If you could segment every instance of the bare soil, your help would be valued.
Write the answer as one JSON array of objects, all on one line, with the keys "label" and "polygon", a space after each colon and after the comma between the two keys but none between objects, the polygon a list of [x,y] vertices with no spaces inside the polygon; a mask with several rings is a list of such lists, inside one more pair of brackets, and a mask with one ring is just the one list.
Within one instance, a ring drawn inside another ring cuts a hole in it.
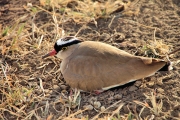
[{"label": "bare soil", "polygon": [[[78,118],[93,118],[105,108],[112,106],[99,116],[100,117],[109,116],[113,114],[113,111],[118,110],[119,105],[123,104],[119,111],[116,111],[119,115],[125,118],[131,113],[134,119],[141,119],[170,120],[175,120],[180,119],[180,65],[179,60],[180,56],[180,52],[171,55],[169,59],[174,63],[173,70],[165,73],[158,73],[154,76],[143,79],[130,84],[109,90],[97,95],[81,92],[80,103],[77,105],[70,105],[69,100],[70,87],[65,82],[59,70],[60,60],[53,57],[43,60],[41,57],[51,50],[55,41],[53,29],[54,30],[53,26],[43,27],[42,26],[53,21],[51,14],[46,11],[52,12],[51,8],[38,12],[35,17],[34,22],[41,31],[34,34],[34,38],[39,38],[44,35],[42,42],[38,49],[38,43],[34,45],[32,30],[32,16],[30,11],[27,7],[27,3],[32,3],[33,6],[41,6],[38,0],[0,0],[0,32],[2,33],[6,27],[15,25],[20,18],[26,15],[28,15],[20,20],[19,24],[25,23],[26,34],[19,36],[17,42],[16,47],[13,47],[13,50],[3,53],[3,49],[8,48],[16,35],[9,37],[0,36],[1,49],[0,58],[3,63],[0,64],[8,66],[6,74],[6,80],[2,68],[1,69],[1,83],[0,104],[1,119],[6,119],[10,120],[26,118],[34,110],[37,116],[34,114],[27,119],[62,119],[78,111],[83,110],[85,106],[90,105],[94,109],[79,113],[72,116]],[[180,47],[180,0],[142,0],[138,1],[132,1],[133,5],[129,8],[139,13],[128,13],[121,15],[121,13],[117,12],[107,17],[97,19],[97,26],[92,22],[86,24],[86,27],[79,32],[78,36],[86,40],[100,41],[108,43],[135,55],[144,55],[141,51],[146,44],[155,39],[158,40],[162,40],[166,45],[170,45],[172,51]],[[32,94],[24,101],[19,104],[9,102],[9,104],[4,105],[5,95],[2,91],[6,91],[8,94],[8,87],[12,88],[15,87],[32,89]],[[70,20],[58,25],[64,29],[64,31],[70,35],[75,35],[84,24]],[[157,104],[160,104],[162,99],[162,111],[157,115],[147,107],[152,107],[152,103],[145,95],[151,96],[151,93],[156,96]],[[133,101],[138,101],[146,104],[147,106],[142,109],[144,107]],[[22,41],[26,38],[26,35],[31,36],[24,41],[24,45]],[[17,111],[25,111],[25,114]],[[15,114],[8,112],[12,110]],[[118,115],[114,116],[118,119]],[[117,104],[112,105],[117,102]]]}]

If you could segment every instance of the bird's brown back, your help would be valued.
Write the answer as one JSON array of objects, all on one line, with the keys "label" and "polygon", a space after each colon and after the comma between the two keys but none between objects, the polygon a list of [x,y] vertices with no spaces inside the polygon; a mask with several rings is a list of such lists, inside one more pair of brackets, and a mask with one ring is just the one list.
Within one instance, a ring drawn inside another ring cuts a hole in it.
[{"label": "bird's brown back", "polygon": [[127,83],[132,80],[136,80],[141,78],[146,77],[154,73],[164,66],[165,62],[161,60],[159,60],[148,58],[134,56],[128,53],[110,45],[104,43],[98,42],[89,41],[85,41],[85,42],[80,43],[79,47],[72,53],[72,55],[62,61],[62,63],[65,69],[62,70],[63,75],[66,81],[70,86],[74,88],[78,88],[87,91],[89,91],[101,89],[105,87],[116,85],[121,85]]}]

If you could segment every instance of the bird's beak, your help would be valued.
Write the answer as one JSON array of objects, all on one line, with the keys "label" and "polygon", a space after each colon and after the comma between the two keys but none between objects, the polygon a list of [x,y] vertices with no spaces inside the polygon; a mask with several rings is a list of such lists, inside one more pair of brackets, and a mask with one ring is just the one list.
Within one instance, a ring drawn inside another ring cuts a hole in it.
[{"label": "bird's beak", "polygon": [[58,53],[54,50],[51,51],[51,52],[41,57],[43,58],[43,59],[49,56],[53,56],[57,54]]}]

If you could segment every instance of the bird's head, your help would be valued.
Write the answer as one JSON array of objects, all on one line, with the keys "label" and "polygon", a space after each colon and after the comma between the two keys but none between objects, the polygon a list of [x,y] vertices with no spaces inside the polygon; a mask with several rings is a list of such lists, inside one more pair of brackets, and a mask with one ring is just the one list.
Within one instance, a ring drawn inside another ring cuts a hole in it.
[{"label": "bird's head", "polygon": [[67,37],[61,38],[59,40],[58,39],[54,45],[54,50],[53,50],[47,54],[42,57],[43,58],[45,58],[49,56],[55,56],[55,55],[59,58],[63,59],[69,56],[74,50],[76,46],[74,45],[76,45],[81,42],[82,42],[82,41],[75,37],[71,36]]}]

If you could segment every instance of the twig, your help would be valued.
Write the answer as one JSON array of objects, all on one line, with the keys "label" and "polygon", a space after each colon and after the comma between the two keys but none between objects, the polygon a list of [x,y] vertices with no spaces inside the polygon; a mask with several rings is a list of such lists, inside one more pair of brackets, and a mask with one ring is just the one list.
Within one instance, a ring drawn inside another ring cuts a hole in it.
[{"label": "twig", "polygon": [[156,43],[157,42],[156,39],[155,35],[156,33],[156,29],[155,27],[154,34],[154,42]]},{"label": "twig", "polygon": [[115,103],[111,105],[102,112],[98,113],[97,115],[92,118],[92,120],[93,120],[97,119],[99,115],[103,113],[110,108],[121,102],[121,100],[120,100]]},{"label": "twig", "polygon": [[154,120],[155,116],[154,115],[150,115],[152,116],[148,119],[150,120]]},{"label": "twig", "polygon": [[34,115],[35,116],[37,120],[41,120],[40,119],[35,112],[35,110],[30,111],[30,113],[27,117],[26,115],[26,118],[22,120],[25,120],[32,117]]},{"label": "twig", "polygon": [[[72,116],[78,115],[78,114],[83,112],[87,110],[88,109],[83,109],[85,110],[79,110],[76,112],[70,115],[66,118],[62,119],[65,120],[69,120],[69,118],[74,117]],[[57,120],[60,120],[62,118],[60,116]],[[60,119],[59,119],[59,118],[60,118]]]},{"label": "twig", "polygon": [[0,110],[6,111],[15,116],[23,118],[24,117],[16,113],[4,108],[0,108]]},{"label": "twig", "polygon": [[113,21],[116,16],[113,16],[113,17],[110,22],[108,26],[109,30],[111,26],[113,22]]},{"label": "twig", "polygon": [[39,78],[40,83],[40,87],[42,90],[45,97],[44,87],[43,89],[42,79],[40,78]]},{"label": "twig", "polygon": [[41,37],[39,41],[38,48],[39,48],[42,42],[42,40],[44,36],[42,34]]},{"label": "twig", "polygon": [[120,103],[119,107],[114,111],[113,111],[111,116],[109,117],[113,117],[114,115],[115,114],[119,112],[120,110],[124,105],[124,103]]},{"label": "twig", "polygon": [[76,88],[75,89],[75,95],[73,101],[73,103],[75,103],[77,99],[78,95],[79,97],[80,92],[81,91]]},{"label": "twig", "polygon": [[173,54],[179,51],[180,49],[180,48],[179,48],[167,54],[169,55]]},{"label": "twig", "polygon": [[36,39],[35,38],[34,31],[35,33],[35,22],[34,24],[35,16],[36,15],[35,13],[32,17],[32,40]]},{"label": "twig", "polygon": [[65,116],[67,112],[67,108],[66,107],[64,113],[56,120],[60,120],[64,117],[62,116]]},{"label": "twig", "polygon": [[17,111],[16,113],[21,113],[22,115],[22,113],[26,116],[27,115],[25,111],[21,110],[23,109],[27,106],[25,105],[20,109],[17,107],[11,104],[9,104],[9,106]]},{"label": "twig", "polygon": [[47,99],[44,112],[45,115],[48,115],[49,109],[49,101]]},{"label": "twig", "polygon": [[55,39],[53,40],[56,40],[59,36],[60,38],[59,29],[58,31],[59,26],[58,22],[54,8],[53,6],[53,15],[52,16],[55,26],[56,34],[55,32],[56,36],[55,34]]},{"label": "twig", "polygon": [[180,48],[177,49],[169,53],[164,56],[161,57],[164,58],[166,57],[168,60],[169,61],[170,61],[168,56],[177,52],[180,51]]},{"label": "twig", "polygon": [[78,31],[75,35],[75,37],[80,33],[82,29],[86,28],[86,25],[83,25]]},{"label": "twig", "polygon": [[144,110],[146,107],[147,106],[143,106],[140,111],[138,116],[141,118],[141,115]]},{"label": "twig", "polygon": [[97,29],[98,25],[97,27],[97,20],[96,22],[95,18],[93,18],[93,21]]},{"label": "twig", "polygon": [[5,71],[3,66],[1,62],[1,67],[4,75],[7,81],[7,78],[6,71]]}]

